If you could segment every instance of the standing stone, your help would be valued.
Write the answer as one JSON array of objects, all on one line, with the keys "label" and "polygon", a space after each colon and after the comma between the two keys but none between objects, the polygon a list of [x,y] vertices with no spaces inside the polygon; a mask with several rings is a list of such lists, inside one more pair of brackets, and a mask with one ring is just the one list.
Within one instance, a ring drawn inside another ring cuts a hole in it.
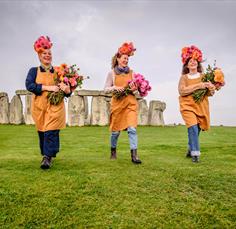
[{"label": "standing stone", "polygon": [[15,95],[12,99],[10,105],[10,123],[13,124],[20,124],[24,123],[23,111],[23,107],[21,99],[19,95]]},{"label": "standing stone", "polygon": [[88,100],[88,96],[83,96],[85,109],[85,125],[90,125],[90,118],[89,111]]},{"label": "standing stone", "polygon": [[159,101],[153,101],[155,100],[151,101],[150,102],[149,107],[148,124],[152,126],[164,125],[163,111],[165,110],[166,106],[167,105],[163,102]]},{"label": "standing stone", "polygon": [[91,125],[97,125],[101,126],[108,125],[109,123],[109,104],[106,100],[104,96],[94,96],[92,97],[91,108]]},{"label": "standing stone", "polygon": [[0,92],[0,124],[8,124],[9,122],[9,103],[8,94],[3,92]]},{"label": "standing stone", "polygon": [[139,109],[138,112],[138,125],[148,125],[148,108],[146,100],[142,99],[140,100],[138,100]]},{"label": "standing stone", "polygon": [[34,121],[32,117],[31,110],[31,105],[32,95],[28,94],[26,94],[25,97],[25,109],[24,114],[25,124],[30,125],[30,124],[34,124]]},{"label": "standing stone", "polygon": [[68,125],[71,126],[84,126],[85,124],[85,104],[83,96],[78,96],[74,95],[70,97],[69,96],[68,105]]}]

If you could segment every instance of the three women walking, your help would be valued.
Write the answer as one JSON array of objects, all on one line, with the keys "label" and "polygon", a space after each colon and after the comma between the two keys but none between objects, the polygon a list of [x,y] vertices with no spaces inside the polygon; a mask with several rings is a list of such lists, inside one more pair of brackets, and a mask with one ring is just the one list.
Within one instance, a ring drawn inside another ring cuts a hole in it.
[{"label": "three women walking", "polygon": [[[66,127],[64,100],[56,105],[51,103],[48,99],[48,93],[61,91],[67,97],[71,95],[71,87],[63,81],[59,83],[55,84],[55,71],[52,65],[52,55],[51,50],[52,44],[49,37],[41,36],[34,44],[34,48],[38,55],[40,66],[31,68],[28,73],[26,80],[26,89],[33,93],[32,102],[32,116],[38,132],[40,150],[43,157],[41,164],[41,169],[46,169],[50,168],[52,162],[52,158],[56,156],[59,151],[60,144],[59,139],[59,130]],[[138,103],[135,95],[139,92],[141,96],[147,95],[147,91],[151,89],[148,82],[139,74],[134,74],[133,70],[128,66],[129,58],[134,55],[135,49],[132,43],[124,43],[115,54],[112,59],[112,70],[108,73],[104,89],[105,93],[112,93],[110,112],[110,129],[111,133],[110,138],[110,159],[117,159],[117,149],[118,141],[121,131],[127,131],[129,139],[131,161],[136,164],[142,163],[137,154],[138,142],[137,134],[138,114]],[[208,130],[210,126],[210,117],[208,97],[214,95],[216,82],[221,86],[224,84],[222,76],[221,81],[203,82],[202,53],[196,46],[191,46],[182,48],[182,61],[183,63],[182,74],[179,81],[178,89],[180,94],[179,99],[180,111],[184,121],[188,129],[188,150],[186,156],[191,157],[193,162],[199,162],[200,152],[199,135],[201,130]],[[193,94],[196,90],[208,88],[207,95],[197,102],[193,99]],[[128,87],[130,93],[125,93]],[[141,82],[142,86],[138,85],[137,82]],[[122,95],[122,93],[126,96],[117,96],[117,94]],[[76,75],[76,79],[80,76]]]}]

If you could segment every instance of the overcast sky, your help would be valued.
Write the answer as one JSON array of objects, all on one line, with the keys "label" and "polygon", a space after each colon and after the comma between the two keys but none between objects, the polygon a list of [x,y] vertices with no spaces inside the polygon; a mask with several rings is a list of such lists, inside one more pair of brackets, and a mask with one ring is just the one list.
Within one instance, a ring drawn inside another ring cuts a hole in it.
[{"label": "overcast sky", "polygon": [[62,63],[77,64],[80,68],[82,74],[88,75],[92,78],[83,84],[83,88],[102,90],[107,74],[110,70],[111,58],[123,42],[132,41],[137,49],[134,56],[130,58],[129,65],[134,71],[143,74],[151,83],[153,89],[145,99],[149,100],[160,100],[166,102],[167,107],[164,113],[165,124],[178,123],[183,123],[179,110],[177,88],[182,66],[180,55],[182,47],[194,44],[201,49],[206,60],[204,67],[217,60],[217,65],[222,68],[225,74],[226,85],[210,99],[211,125],[236,125],[236,5],[236,1],[124,1],[16,1],[8,1],[0,1],[0,48],[1,52],[0,59],[1,68],[0,85],[0,91],[7,92],[11,100],[16,89],[24,89],[26,75],[30,67],[40,65],[37,56],[33,49],[33,43],[40,35],[48,35],[53,43],[53,64],[57,65]]}]

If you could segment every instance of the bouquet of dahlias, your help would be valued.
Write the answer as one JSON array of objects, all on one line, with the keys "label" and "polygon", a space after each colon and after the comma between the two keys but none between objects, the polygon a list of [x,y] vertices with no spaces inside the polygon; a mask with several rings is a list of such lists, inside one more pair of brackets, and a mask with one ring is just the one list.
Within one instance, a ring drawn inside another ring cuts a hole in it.
[{"label": "bouquet of dahlias", "polygon": [[[62,82],[65,84],[70,86],[70,89],[72,93],[78,86],[80,87],[82,86],[82,82],[86,78],[78,74],[79,68],[76,68],[76,65],[67,66],[67,64],[62,64],[59,66],[55,66],[54,69],[56,74],[54,80],[56,84],[57,85]],[[48,92],[48,96],[47,96],[51,104],[56,105],[60,104],[63,100],[65,96],[65,93],[61,89],[57,92]],[[85,77],[88,78],[90,77]]]},{"label": "bouquet of dahlias", "polygon": [[[140,96],[144,97],[147,96],[149,90],[150,92],[151,90],[151,86],[149,85],[149,81],[146,80],[143,75],[139,74],[140,73],[135,73],[133,77],[133,80],[128,82],[130,84],[132,81],[135,84],[140,95]],[[129,84],[128,86],[124,88],[124,90],[120,92],[116,91],[113,93],[116,99],[120,99],[129,94],[133,94],[133,92],[130,87]]]},{"label": "bouquet of dahlias", "polygon": [[[216,63],[214,61],[214,65],[212,68],[209,64],[206,70],[206,74],[205,72],[204,75],[202,79],[202,82],[210,82],[215,86],[216,90],[220,90],[221,87],[225,85],[224,76],[223,71],[222,73],[221,69],[216,67]],[[192,95],[195,102],[198,103],[202,101],[204,97],[209,91],[209,89],[207,88],[203,89],[199,89],[194,92],[193,93]]]}]

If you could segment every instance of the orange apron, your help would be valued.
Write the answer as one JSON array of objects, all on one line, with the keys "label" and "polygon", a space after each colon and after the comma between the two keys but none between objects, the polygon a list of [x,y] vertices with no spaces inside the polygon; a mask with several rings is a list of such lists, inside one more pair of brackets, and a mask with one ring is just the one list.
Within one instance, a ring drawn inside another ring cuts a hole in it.
[{"label": "orange apron", "polygon": [[[113,131],[118,131],[127,129],[129,127],[137,127],[138,106],[138,104],[135,96],[133,95],[129,95],[121,99],[117,99],[113,96],[111,101],[111,105],[110,126],[110,130]],[[114,73],[115,74],[114,85],[117,86],[121,87],[125,87],[128,85],[128,81],[133,79],[132,78],[132,71],[131,71],[127,74],[122,73],[124,74],[117,75]]]},{"label": "orange apron", "polygon": [[[32,100],[32,116],[34,120],[36,127],[38,131],[43,131],[56,130],[60,129],[65,128],[65,110],[64,101],[62,102],[58,105],[53,105],[49,102],[47,97],[48,93],[47,91],[42,91],[42,94],[38,96],[37,95],[33,95]],[[39,67],[37,73],[36,82],[37,84],[41,84],[46,86],[50,86],[55,85],[54,78],[54,73],[46,72],[41,72]]]},{"label": "orange apron", "polygon": [[[199,124],[200,128],[203,130],[208,130],[210,126],[209,104],[208,97],[206,95],[200,103],[195,103],[194,98],[193,100],[192,94],[189,95],[185,96],[181,96],[179,97],[180,109],[181,114],[185,123],[188,128],[194,125]],[[186,87],[187,86],[195,84],[202,82],[201,80],[202,76],[201,77],[194,79],[187,79],[186,83],[187,83]]]}]

